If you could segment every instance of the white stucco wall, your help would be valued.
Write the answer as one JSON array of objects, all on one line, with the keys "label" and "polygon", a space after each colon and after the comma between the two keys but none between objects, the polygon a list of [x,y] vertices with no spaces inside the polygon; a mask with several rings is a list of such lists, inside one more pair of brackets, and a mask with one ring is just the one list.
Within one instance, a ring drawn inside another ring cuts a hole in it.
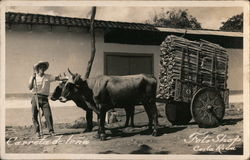
[{"label": "white stucco wall", "polygon": [[[66,27],[53,27],[52,31],[50,31],[50,27],[46,26],[33,26],[32,30],[29,30],[27,26],[23,25],[14,25],[10,30],[6,30],[6,93],[29,93],[27,87],[29,78],[32,73],[32,65],[40,60],[49,61],[50,65],[49,69],[45,72],[56,75],[66,71],[68,67],[74,72],[77,72],[84,76],[86,68],[87,62],[90,56],[90,36],[86,29],[79,30],[73,29],[73,32],[68,32]],[[159,58],[160,52],[158,46],[132,45],[104,43],[104,37],[101,30],[97,30],[96,35],[96,55],[90,76],[100,75],[104,74],[104,52],[113,52],[136,53],[147,53],[154,54],[154,68],[155,76],[158,76],[159,70]],[[51,93],[57,84],[57,83],[51,85]]]},{"label": "white stucco wall", "polygon": [[[57,75],[67,70],[68,66],[72,71],[82,74],[85,72],[86,68],[87,60],[89,60],[90,52],[90,46],[89,35],[86,29],[80,31],[68,32],[66,27],[53,27],[52,32],[51,32],[49,27],[33,26],[32,32],[25,26],[17,25],[19,26],[12,26],[12,30],[6,30],[6,93],[30,93],[27,87],[28,83],[28,80],[31,75],[33,71],[33,64],[41,60],[49,61],[50,65],[49,69],[45,72]],[[95,61],[95,63],[93,66],[92,74],[102,74],[97,66],[99,61]],[[101,41],[100,36],[100,32],[97,31],[96,36],[97,45]],[[97,55],[101,54],[97,47]],[[51,86],[52,90],[56,84]]]},{"label": "white stucco wall", "polygon": [[229,61],[228,66],[229,64],[228,73],[228,77],[229,77],[227,82],[228,84],[228,88],[231,90],[243,90],[243,50],[241,49],[227,49],[227,50],[229,57]]},{"label": "white stucco wall", "polygon": [[[32,30],[28,29],[28,27],[24,25],[14,25],[10,30],[6,29],[6,93],[30,93],[27,87],[29,78],[33,71],[32,67],[34,63],[38,62],[40,60],[45,60],[50,62],[50,67],[46,73],[57,74],[67,71],[68,66],[73,72],[77,72],[84,76],[86,69],[87,62],[90,56],[90,36],[86,29],[73,29],[70,33],[66,27],[53,27],[51,32],[49,26],[33,26]],[[128,45],[122,44],[104,43],[103,30],[96,30],[96,55],[90,76],[100,75],[104,73],[104,52],[113,52],[136,53],[145,53],[154,54],[154,73],[157,78],[159,74],[159,68],[160,56],[159,46],[147,45]],[[242,70],[243,54],[241,49],[228,49],[230,58],[229,65],[229,74],[228,87],[232,90],[242,90]],[[57,83],[54,83],[51,87],[51,93],[57,84]]]}]

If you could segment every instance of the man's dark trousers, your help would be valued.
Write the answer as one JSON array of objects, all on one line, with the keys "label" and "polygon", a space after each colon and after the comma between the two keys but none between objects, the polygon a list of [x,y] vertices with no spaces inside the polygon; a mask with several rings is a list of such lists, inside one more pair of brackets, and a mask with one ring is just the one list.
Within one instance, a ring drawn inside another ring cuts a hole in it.
[{"label": "man's dark trousers", "polygon": [[[50,106],[48,100],[48,96],[44,95],[39,95],[38,93],[38,98],[39,106],[42,110],[44,114],[46,121],[47,127],[49,131],[50,132],[54,132],[53,125],[53,120]],[[38,112],[39,112],[37,108],[36,99],[36,95],[33,95],[32,98],[31,102],[32,106],[32,118],[33,124],[35,131],[36,132],[40,132],[38,120]]]}]

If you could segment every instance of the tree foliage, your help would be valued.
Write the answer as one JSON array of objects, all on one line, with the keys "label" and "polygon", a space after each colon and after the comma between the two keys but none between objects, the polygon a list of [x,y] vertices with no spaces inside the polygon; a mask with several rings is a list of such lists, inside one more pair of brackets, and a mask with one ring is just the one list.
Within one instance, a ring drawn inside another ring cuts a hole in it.
[{"label": "tree foliage", "polygon": [[222,27],[221,25],[220,30],[227,31],[234,31],[243,32],[243,13],[233,16],[226,21],[224,22],[222,22]]},{"label": "tree foliage", "polygon": [[147,23],[155,25],[153,26],[162,27],[177,28],[196,29],[201,29],[201,23],[198,22],[196,18],[189,14],[188,10],[187,9],[185,10],[167,10],[161,9],[163,10],[159,13],[158,14],[155,12],[150,19],[145,22]]}]

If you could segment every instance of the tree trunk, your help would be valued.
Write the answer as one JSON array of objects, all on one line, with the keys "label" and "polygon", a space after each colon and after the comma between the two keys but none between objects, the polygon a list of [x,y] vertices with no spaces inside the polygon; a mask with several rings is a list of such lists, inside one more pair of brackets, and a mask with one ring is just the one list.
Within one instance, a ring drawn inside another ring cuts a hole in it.
[{"label": "tree trunk", "polygon": [[91,44],[91,56],[88,62],[87,69],[85,75],[85,79],[89,78],[89,77],[91,70],[92,66],[95,56],[96,49],[95,46],[95,37],[94,22],[96,11],[96,6],[92,7],[92,10],[90,22],[90,28]]}]

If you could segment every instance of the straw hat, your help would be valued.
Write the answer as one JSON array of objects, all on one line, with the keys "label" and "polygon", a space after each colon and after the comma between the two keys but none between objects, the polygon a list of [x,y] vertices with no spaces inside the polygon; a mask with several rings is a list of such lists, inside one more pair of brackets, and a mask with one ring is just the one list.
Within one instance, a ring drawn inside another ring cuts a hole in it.
[{"label": "straw hat", "polygon": [[38,63],[34,64],[33,68],[37,71],[38,71],[38,66],[43,65],[45,65],[45,67],[46,65],[45,70],[47,70],[49,66],[49,63],[45,61],[39,61]]}]

